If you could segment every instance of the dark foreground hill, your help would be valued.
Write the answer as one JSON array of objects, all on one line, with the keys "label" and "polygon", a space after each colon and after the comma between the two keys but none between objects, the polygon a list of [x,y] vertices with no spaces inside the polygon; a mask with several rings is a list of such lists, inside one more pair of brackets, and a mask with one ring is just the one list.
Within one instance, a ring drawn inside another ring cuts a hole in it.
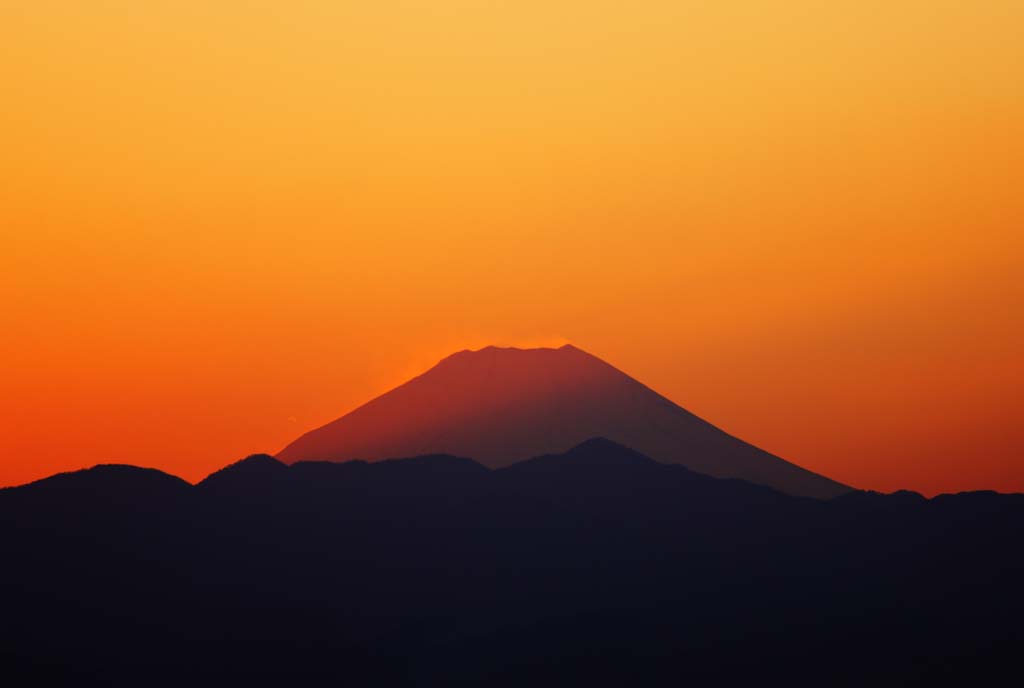
[{"label": "dark foreground hill", "polygon": [[451,355],[421,375],[328,424],[296,439],[276,456],[285,463],[315,460],[383,460],[393,457],[443,453],[471,457],[494,469],[539,455],[563,452],[590,438],[603,435],[663,463],[680,464],[708,476],[742,479],[795,495],[829,498],[848,492],[850,488],[781,459],[720,430],[598,358],[569,344],[560,348],[523,349],[490,347]]},{"label": "dark foreground hill", "polygon": [[1,591],[0,678],[4,685],[413,685],[830,685],[983,685],[1017,673],[1024,611],[1023,496],[979,492],[926,499],[911,493],[854,493],[828,501],[793,497],[742,481],[712,479],[677,465],[663,465],[606,440],[591,440],[564,454],[543,456],[496,471],[446,454],[380,462],[282,464],[267,456],[250,457],[193,486],[155,471],[104,466],[0,492]]}]

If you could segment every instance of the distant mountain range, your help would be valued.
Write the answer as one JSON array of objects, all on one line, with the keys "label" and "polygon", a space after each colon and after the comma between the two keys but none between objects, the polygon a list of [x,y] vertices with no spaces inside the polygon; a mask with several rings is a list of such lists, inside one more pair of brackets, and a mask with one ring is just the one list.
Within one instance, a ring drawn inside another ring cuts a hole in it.
[{"label": "distant mountain range", "polygon": [[336,420],[295,440],[276,455],[281,462],[366,460],[376,461],[398,456],[447,454],[469,457],[496,469],[533,456],[563,452],[591,437],[606,437],[664,463],[680,464],[707,476],[743,479],[794,495],[830,498],[849,492],[851,488],[788,462],[728,434],[696,416],[598,358],[570,345],[559,348],[522,349],[489,347],[476,351],[462,351],[446,358],[430,370]]},{"label": "distant mountain range", "polygon": [[0,592],[0,682],[13,686],[208,686],[241,685],[503,686],[740,685],[835,686],[996,685],[1018,673],[1024,614],[1024,496],[981,492],[926,498],[909,491],[890,495],[855,491],[827,500],[793,496],[747,481],[709,477],[677,464],[664,464],[608,439],[592,438],[570,449],[493,469],[467,458],[439,454],[367,463],[302,461],[288,465],[266,454],[248,457],[193,485],[159,471],[128,466],[99,466],[0,491]]}]

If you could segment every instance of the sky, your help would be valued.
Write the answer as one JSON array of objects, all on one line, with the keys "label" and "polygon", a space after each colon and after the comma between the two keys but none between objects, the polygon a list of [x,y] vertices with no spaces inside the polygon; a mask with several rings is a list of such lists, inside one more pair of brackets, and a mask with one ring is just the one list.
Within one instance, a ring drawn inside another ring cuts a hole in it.
[{"label": "sky", "polygon": [[455,350],[485,346],[577,344],[718,426],[791,461],[856,487],[936,493],[985,488],[1024,492],[1024,192],[1024,4],[1017,0],[647,1],[573,0],[202,0],[4,0],[0,10],[0,486],[109,461],[157,467],[193,481],[252,452],[271,451],[417,374]]}]

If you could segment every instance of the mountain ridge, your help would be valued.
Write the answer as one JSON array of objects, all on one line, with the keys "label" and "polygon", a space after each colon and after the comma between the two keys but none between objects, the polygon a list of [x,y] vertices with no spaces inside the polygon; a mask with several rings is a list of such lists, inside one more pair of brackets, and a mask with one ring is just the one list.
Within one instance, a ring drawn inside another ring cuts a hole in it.
[{"label": "mountain ridge", "polygon": [[540,455],[564,452],[592,437],[606,437],[663,463],[676,463],[712,477],[743,479],[796,495],[830,498],[853,489],[781,459],[714,426],[599,358],[569,343],[557,348],[488,347],[455,352],[421,374],[328,423],[301,435],[275,455],[285,463],[307,460],[343,461],[357,458],[372,461],[398,456],[440,453],[469,456],[494,469]]},{"label": "mountain ridge", "polygon": [[855,492],[828,501],[794,496],[740,480],[711,478],[678,465],[659,463],[607,439],[593,438],[570,450],[495,470],[458,456],[432,455],[376,462],[300,462],[286,466],[259,454],[232,464],[196,486],[147,468],[101,467],[0,492],[1,588],[9,590],[0,637],[3,675],[19,685],[181,686],[358,684],[387,686],[654,685],[776,685],[864,685],[997,684],[1018,667],[1024,553],[1015,545],[1024,526],[1024,496],[978,492],[935,497]]}]

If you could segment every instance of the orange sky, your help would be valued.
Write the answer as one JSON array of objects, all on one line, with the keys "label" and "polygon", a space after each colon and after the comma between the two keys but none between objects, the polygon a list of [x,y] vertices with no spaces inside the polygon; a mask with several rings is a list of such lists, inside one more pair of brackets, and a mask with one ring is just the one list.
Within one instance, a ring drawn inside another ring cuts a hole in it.
[{"label": "orange sky", "polygon": [[273,0],[14,0],[0,5],[0,261],[2,388],[0,396],[0,486],[108,460],[156,466],[193,480],[250,452],[271,450],[419,372],[453,350],[489,344],[576,343],[720,426],[797,463],[858,487],[935,492],[982,488],[1024,491],[1024,283],[1019,272],[1024,250],[1024,5],[1017,0],[656,1],[566,0]]}]

